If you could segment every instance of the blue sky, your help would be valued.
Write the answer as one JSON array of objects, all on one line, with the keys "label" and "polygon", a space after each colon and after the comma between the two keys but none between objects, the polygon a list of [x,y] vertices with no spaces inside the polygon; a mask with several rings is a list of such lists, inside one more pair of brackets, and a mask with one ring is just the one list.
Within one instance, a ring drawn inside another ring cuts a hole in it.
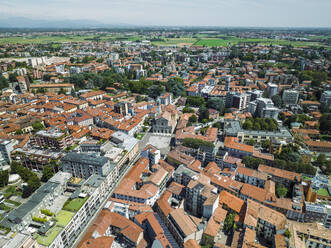
[{"label": "blue sky", "polygon": [[287,27],[331,27],[331,0],[0,0],[0,16],[20,16],[38,19],[86,19],[99,21],[109,24],[114,24],[121,23],[143,25],[184,25],[193,26],[197,25],[228,26]]}]

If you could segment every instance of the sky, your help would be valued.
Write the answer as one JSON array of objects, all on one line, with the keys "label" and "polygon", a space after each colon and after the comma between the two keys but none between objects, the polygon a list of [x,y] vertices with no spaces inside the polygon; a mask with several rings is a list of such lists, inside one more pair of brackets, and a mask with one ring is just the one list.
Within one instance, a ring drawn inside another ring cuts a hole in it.
[{"label": "sky", "polygon": [[155,25],[178,26],[231,26],[274,27],[331,27],[331,0],[0,0],[0,16],[15,16],[26,17],[34,19],[48,19],[52,20],[67,19],[71,19],[75,20],[80,19],[98,21],[107,24]]}]

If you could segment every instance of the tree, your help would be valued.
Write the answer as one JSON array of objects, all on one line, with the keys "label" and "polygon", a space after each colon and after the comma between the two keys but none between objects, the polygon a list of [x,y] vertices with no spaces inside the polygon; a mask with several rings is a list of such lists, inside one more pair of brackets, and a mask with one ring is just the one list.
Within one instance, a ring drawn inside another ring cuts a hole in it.
[{"label": "tree", "polygon": [[41,180],[43,182],[47,182],[54,174],[54,170],[52,165],[45,165],[42,171],[42,175]]},{"label": "tree", "polygon": [[207,103],[207,107],[210,108],[214,109],[218,111],[222,114],[224,113],[225,107],[224,101],[220,98],[216,97],[212,97],[208,99]]},{"label": "tree", "polygon": [[253,139],[249,139],[247,142],[248,145],[254,146],[256,143],[257,142]]},{"label": "tree", "polygon": [[152,85],[152,86],[148,88],[148,95],[151,97],[155,99],[156,98],[161,95],[161,94],[165,92],[165,90],[163,86],[161,85]]},{"label": "tree", "polygon": [[204,98],[196,96],[188,96],[187,99],[187,104],[190,106],[195,107],[199,107],[203,105],[205,105],[205,101]]},{"label": "tree", "polygon": [[262,146],[262,148],[267,149],[269,149],[270,145],[270,140],[266,139],[268,140],[263,141]]},{"label": "tree", "polygon": [[228,233],[233,230],[235,222],[234,222],[236,215],[236,214],[232,212],[233,213],[229,213],[226,217],[224,221],[224,223],[223,230],[227,233]]},{"label": "tree", "polygon": [[203,105],[199,108],[199,121],[208,120],[209,120],[209,112],[207,108]]},{"label": "tree", "polygon": [[9,175],[8,170],[3,170],[5,171],[0,171],[0,187],[3,187],[7,185],[8,183]]},{"label": "tree", "polygon": [[4,76],[0,76],[0,90],[1,90],[5,88],[9,87],[9,82]]},{"label": "tree", "polygon": [[170,92],[176,97],[181,95],[185,92],[185,88],[184,83],[182,78],[178,77],[174,78],[172,78],[168,80],[168,81],[165,85],[167,93],[168,92]]},{"label": "tree", "polygon": [[273,95],[271,99],[276,107],[281,107],[282,105],[282,98],[278,95]]},{"label": "tree", "polygon": [[45,74],[44,76],[43,74],[43,81],[50,81],[51,76],[49,74]]},{"label": "tree", "polygon": [[9,82],[12,82],[10,83],[15,82],[17,81],[17,77],[18,75],[16,72],[14,73],[9,74]]},{"label": "tree", "polygon": [[262,159],[258,158],[251,157],[249,156],[245,156],[242,161],[245,165],[245,166],[249,168],[256,169],[260,166],[259,165],[264,163],[264,161]]},{"label": "tree", "polygon": [[42,123],[40,122],[36,122],[32,124],[32,129],[33,127],[34,132],[37,132],[44,129],[44,127]]},{"label": "tree", "polygon": [[291,233],[287,228],[284,233],[285,237],[287,237],[289,240],[291,236]]},{"label": "tree", "polygon": [[194,110],[193,109],[188,107],[189,106],[185,106],[183,109],[183,113],[194,113]]},{"label": "tree", "polygon": [[288,192],[288,189],[282,184],[277,184],[276,189],[276,193],[278,197],[282,198],[286,196]]},{"label": "tree", "polygon": [[190,116],[188,121],[191,123],[196,123],[198,119],[197,119],[196,115],[192,114],[194,115]]}]

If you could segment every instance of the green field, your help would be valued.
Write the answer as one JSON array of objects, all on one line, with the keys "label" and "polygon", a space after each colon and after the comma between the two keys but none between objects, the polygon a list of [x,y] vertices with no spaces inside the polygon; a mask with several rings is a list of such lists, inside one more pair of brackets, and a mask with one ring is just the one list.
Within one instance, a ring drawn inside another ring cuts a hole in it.
[{"label": "green field", "polygon": [[71,211],[72,212],[76,212],[81,208],[88,198],[89,197],[84,197],[86,198],[77,198],[70,200],[67,201],[64,205],[63,210]]},{"label": "green field", "polygon": [[240,43],[256,43],[268,45],[272,44],[275,45],[291,45],[296,47],[303,46],[323,46],[323,45],[317,42],[309,42],[297,41],[281,40],[267,39],[247,38],[228,37],[226,38],[222,38],[218,39],[214,38],[210,38],[200,39],[192,45],[201,46],[226,46],[228,43],[232,45]]},{"label": "green field", "polygon": [[318,195],[329,197],[330,196],[327,189],[323,188],[321,188],[317,191],[313,190],[315,193],[316,191]]},{"label": "green field", "polygon": [[65,227],[69,222],[74,215],[74,213],[72,212],[67,211],[63,210],[60,210],[56,217],[57,221],[57,223],[60,227],[61,226]]},{"label": "green field", "polygon": [[54,227],[53,227],[47,232],[45,236],[38,236],[37,241],[38,243],[45,246],[49,246],[54,240],[57,236],[62,230],[64,228],[58,227],[60,226],[56,226]]},{"label": "green field", "polygon": [[[331,36],[317,36],[309,37],[310,42],[267,39],[249,38],[240,38],[232,36],[228,36],[211,34],[198,34],[193,37],[186,37],[174,38],[160,37],[161,41],[152,41],[152,45],[168,45],[189,46],[193,45],[198,46],[208,46],[210,47],[225,46],[229,43],[232,45],[240,43],[257,43],[269,45],[269,44],[280,45],[307,46],[327,46],[313,41],[322,38],[328,38]],[[142,35],[137,35],[127,36],[119,34],[111,35],[112,34],[96,35],[87,35],[65,35],[43,36],[38,36],[12,37],[0,38],[0,45],[5,44],[43,44],[52,43],[55,48],[59,43],[70,42],[81,42],[94,40],[105,41],[112,41],[116,40],[121,41],[140,41],[145,39],[148,40],[149,38]]]}]

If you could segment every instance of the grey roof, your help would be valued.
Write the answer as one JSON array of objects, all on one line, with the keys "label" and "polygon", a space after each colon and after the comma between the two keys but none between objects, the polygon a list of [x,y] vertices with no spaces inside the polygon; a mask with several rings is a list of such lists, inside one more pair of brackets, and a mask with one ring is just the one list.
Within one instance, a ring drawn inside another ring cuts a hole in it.
[{"label": "grey roof", "polygon": [[96,166],[102,166],[108,162],[109,161],[108,158],[100,156],[96,156],[95,154],[87,153],[76,153],[70,152],[72,153],[69,153],[64,157],[60,160],[63,162],[66,161],[71,162],[75,162],[79,163],[88,164]]},{"label": "grey roof", "polygon": [[0,222],[0,226],[5,226],[3,227],[11,228],[14,224],[18,224],[22,222],[22,220],[27,214],[41,203],[45,197],[47,197],[49,194],[54,192],[54,190],[60,185],[57,183],[51,182],[47,182],[47,183],[43,185],[31,196],[27,202],[21,205],[17,208],[13,210]]},{"label": "grey roof", "polygon": [[181,164],[175,171],[175,174],[185,174],[191,177],[192,179],[192,177],[197,175],[199,174],[189,168]]},{"label": "grey roof", "polygon": [[232,121],[227,121],[227,123],[224,128],[225,129],[225,133],[230,136],[237,136],[239,132],[240,133],[245,133],[245,135],[252,136],[264,136],[275,137],[292,138],[292,136],[290,132],[284,127],[280,127],[278,131],[268,131],[250,130],[246,130],[242,128],[239,121],[238,120],[234,120]]},{"label": "grey roof", "polygon": [[105,179],[106,178],[98,175],[93,175],[91,176],[90,176],[87,180],[84,185],[90,186],[95,188],[99,187],[104,181]]}]

